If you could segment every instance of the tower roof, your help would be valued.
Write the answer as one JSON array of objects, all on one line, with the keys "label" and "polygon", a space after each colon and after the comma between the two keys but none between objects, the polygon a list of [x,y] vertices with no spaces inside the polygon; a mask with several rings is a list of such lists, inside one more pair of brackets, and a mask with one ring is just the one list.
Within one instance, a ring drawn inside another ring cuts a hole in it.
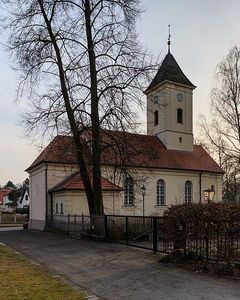
[{"label": "tower roof", "polygon": [[195,88],[196,86],[192,84],[188,78],[185,75],[178,64],[173,56],[169,51],[168,53],[165,57],[156,75],[149,86],[146,90],[145,92],[147,92],[155,87],[159,84],[165,81],[169,81],[187,86],[192,87],[190,88]]}]

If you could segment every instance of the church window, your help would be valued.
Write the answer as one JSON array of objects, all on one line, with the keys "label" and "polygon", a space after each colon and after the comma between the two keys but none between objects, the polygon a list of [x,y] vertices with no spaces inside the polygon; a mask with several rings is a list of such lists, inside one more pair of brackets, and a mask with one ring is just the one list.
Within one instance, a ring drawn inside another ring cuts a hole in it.
[{"label": "church window", "polygon": [[186,181],[185,186],[185,203],[189,204],[190,203],[192,202],[192,182],[190,181]]},{"label": "church window", "polygon": [[158,180],[156,188],[156,192],[157,200],[156,198],[157,205],[165,205],[166,192],[166,188],[165,181],[161,179],[159,180]]},{"label": "church window", "polygon": [[58,203],[56,203],[56,213],[58,213]]},{"label": "church window", "polygon": [[159,122],[158,118],[159,120],[158,115],[158,110],[154,112],[154,124],[155,126],[158,125],[158,120]]},{"label": "church window", "polygon": [[124,206],[133,206],[134,198],[134,183],[132,178],[130,177],[129,177],[125,179],[124,186]]},{"label": "church window", "polygon": [[61,202],[60,207],[60,213],[63,214],[63,204]]},{"label": "church window", "polygon": [[183,110],[180,108],[178,108],[177,111],[177,123],[181,123],[182,125],[183,121]]}]

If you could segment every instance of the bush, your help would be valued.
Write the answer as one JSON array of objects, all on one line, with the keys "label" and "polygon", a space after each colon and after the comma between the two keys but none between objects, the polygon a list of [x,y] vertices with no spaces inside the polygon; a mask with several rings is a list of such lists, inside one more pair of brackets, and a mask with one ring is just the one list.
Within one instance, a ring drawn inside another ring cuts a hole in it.
[{"label": "bush", "polygon": [[166,229],[165,241],[173,244],[173,249],[182,251],[185,257],[195,257],[195,259],[212,260],[212,261],[223,262],[240,261],[240,204],[226,203],[199,203],[197,204],[185,204],[172,206],[164,213],[164,222]]},{"label": "bush", "polygon": [[16,211],[17,214],[23,214],[21,215],[26,214],[28,215],[29,213],[29,207],[25,207],[23,208],[17,208]]}]

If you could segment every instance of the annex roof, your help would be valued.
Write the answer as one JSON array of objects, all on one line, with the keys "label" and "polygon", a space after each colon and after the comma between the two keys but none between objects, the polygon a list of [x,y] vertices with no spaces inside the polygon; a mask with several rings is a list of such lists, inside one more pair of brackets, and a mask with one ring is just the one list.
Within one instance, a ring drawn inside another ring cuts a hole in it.
[{"label": "annex roof", "polygon": [[173,55],[169,52],[168,53],[165,57],[157,73],[149,86],[146,90],[145,93],[157,86],[159,84],[165,81],[169,81],[187,86],[192,87],[190,88],[195,88],[196,86],[191,83],[191,82],[185,75],[176,61]]},{"label": "annex roof", "polygon": [[[84,185],[82,179],[82,178],[79,172],[76,172],[63,180],[51,189],[48,191],[53,192],[54,192],[66,190],[86,190],[84,189]],[[102,177],[101,182],[102,190],[105,191],[120,191],[123,189],[108,180]],[[92,175],[90,175],[90,179],[92,180]]]},{"label": "annex roof", "polygon": [[[126,132],[114,131],[102,131],[101,135],[102,143],[102,165],[113,166],[148,168],[180,170],[197,171],[219,173],[225,173],[220,167],[204,149],[199,145],[194,145],[194,150],[191,152],[172,150],[166,149],[157,136],[151,135],[135,134]],[[26,171],[28,171],[43,163],[70,164],[77,164],[72,136],[57,136],[52,141],[43,151]],[[86,158],[88,155],[89,151],[86,146]]]}]

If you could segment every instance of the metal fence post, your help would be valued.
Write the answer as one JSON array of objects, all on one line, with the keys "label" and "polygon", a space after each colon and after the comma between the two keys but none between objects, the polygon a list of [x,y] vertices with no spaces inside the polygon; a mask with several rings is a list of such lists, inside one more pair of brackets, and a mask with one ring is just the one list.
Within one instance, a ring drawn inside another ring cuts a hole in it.
[{"label": "metal fence post", "polygon": [[106,215],[104,215],[104,233],[105,237],[104,235],[105,240],[108,240],[108,216]]},{"label": "metal fence post", "polygon": [[69,236],[70,222],[70,215],[68,212],[67,223],[67,233]]},{"label": "metal fence post", "polygon": [[74,216],[74,233],[76,237],[76,230],[77,232],[76,227],[76,213]]},{"label": "metal fence post", "polygon": [[153,250],[155,254],[157,251],[157,217],[152,217],[153,219],[153,224],[152,222],[153,226]]},{"label": "metal fence post", "polygon": [[84,233],[84,214],[82,212],[82,219],[81,217],[82,221],[82,233]]},{"label": "metal fence post", "polygon": [[129,230],[128,226],[129,228],[128,223],[128,216],[126,216],[125,220],[126,234],[126,241],[128,245],[129,241],[129,235],[128,228]]}]

